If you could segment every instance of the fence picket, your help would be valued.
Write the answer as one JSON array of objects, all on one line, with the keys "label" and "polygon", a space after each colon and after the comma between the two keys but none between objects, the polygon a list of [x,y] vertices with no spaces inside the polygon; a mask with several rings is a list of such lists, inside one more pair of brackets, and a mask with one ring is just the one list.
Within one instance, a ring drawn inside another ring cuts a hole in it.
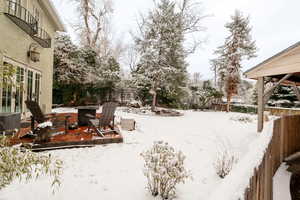
[{"label": "fence picket", "polygon": [[254,173],[253,177],[249,180],[249,188],[245,189],[244,198],[246,200],[273,200],[273,177],[276,172],[280,166],[284,159],[286,157],[300,150],[300,115],[296,115],[294,116],[284,116],[281,118],[274,121],[274,126],[272,139],[267,149],[260,165],[257,169],[254,169]]}]

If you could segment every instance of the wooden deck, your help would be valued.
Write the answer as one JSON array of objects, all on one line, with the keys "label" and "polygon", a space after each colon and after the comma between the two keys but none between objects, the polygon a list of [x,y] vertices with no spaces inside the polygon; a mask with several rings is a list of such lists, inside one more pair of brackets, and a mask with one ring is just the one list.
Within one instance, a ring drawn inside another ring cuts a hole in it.
[{"label": "wooden deck", "polygon": [[[99,137],[96,132],[88,132],[88,127],[80,127],[74,130],[68,130],[67,133],[63,133],[64,129],[59,130],[59,133],[51,137],[49,142],[41,144],[36,144],[32,146],[32,149],[36,151],[48,150],[66,148],[87,147],[91,147],[95,145],[107,144],[112,143],[123,143],[123,138],[118,128],[116,126],[115,129],[116,130],[114,133],[106,134],[105,137]],[[24,138],[20,139],[20,137],[26,135],[26,133],[30,132],[30,127],[26,128],[22,128],[14,137],[10,138],[10,142],[12,145],[19,144],[33,143],[35,139],[29,138]],[[71,115],[70,123],[74,123],[77,122],[77,113],[64,113],[58,115]]]}]

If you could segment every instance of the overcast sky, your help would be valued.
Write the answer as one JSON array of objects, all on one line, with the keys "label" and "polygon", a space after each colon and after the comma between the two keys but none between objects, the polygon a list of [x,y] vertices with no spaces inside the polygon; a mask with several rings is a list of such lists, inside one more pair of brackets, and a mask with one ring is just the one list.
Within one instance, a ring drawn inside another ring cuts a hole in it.
[{"label": "overcast sky", "polygon": [[[212,78],[213,74],[210,70],[209,60],[214,57],[213,52],[217,47],[223,44],[224,40],[228,33],[224,26],[229,20],[235,9],[241,10],[244,14],[250,16],[250,23],[252,27],[252,36],[256,43],[259,49],[258,53],[258,57],[243,63],[243,71],[248,69],[300,40],[300,11],[299,13],[300,4],[300,0],[201,0],[205,14],[212,15],[203,21],[203,24],[208,30],[200,36],[206,39],[206,43],[188,58],[189,65],[188,70],[190,73],[199,72],[203,75],[203,78]],[[113,28],[119,38],[124,38],[125,41],[129,41],[130,36],[129,31],[136,29],[136,20],[140,12],[145,13],[152,7],[152,0],[113,0],[114,4],[114,11]],[[76,12],[72,3],[68,0],[52,0],[68,29],[69,34],[75,39],[75,35],[70,25],[76,18]]]}]

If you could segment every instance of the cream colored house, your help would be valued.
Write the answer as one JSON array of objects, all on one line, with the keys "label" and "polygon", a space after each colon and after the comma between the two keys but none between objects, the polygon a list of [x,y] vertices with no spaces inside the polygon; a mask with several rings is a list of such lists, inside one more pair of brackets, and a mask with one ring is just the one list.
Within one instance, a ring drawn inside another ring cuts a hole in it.
[{"label": "cream colored house", "polygon": [[5,63],[11,64],[17,68],[15,80],[15,86],[0,88],[0,112],[20,112],[24,115],[28,113],[24,102],[27,98],[38,102],[44,112],[50,112],[52,104],[53,61],[53,41],[56,31],[65,31],[65,28],[50,0],[0,0],[0,66]]}]

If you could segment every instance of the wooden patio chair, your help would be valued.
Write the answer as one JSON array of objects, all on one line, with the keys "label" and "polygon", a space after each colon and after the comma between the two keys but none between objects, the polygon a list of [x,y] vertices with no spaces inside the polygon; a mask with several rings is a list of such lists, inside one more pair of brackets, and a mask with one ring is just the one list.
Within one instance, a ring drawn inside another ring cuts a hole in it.
[{"label": "wooden patio chair", "polygon": [[[109,133],[113,133],[115,132],[114,127],[114,121],[115,115],[114,115],[118,104],[114,102],[108,102],[104,104],[102,108],[102,112],[99,118],[93,116],[88,114],[86,115],[89,119],[89,123],[88,130],[89,132],[91,128],[94,129],[99,136],[104,137],[104,135]],[[104,129],[108,127],[112,128],[110,129],[112,130],[106,130]]]},{"label": "wooden patio chair", "polygon": [[33,133],[35,133],[37,129],[36,129],[35,124],[36,122],[39,124],[49,121],[53,122],[52,123],[52,126],[50,131],[53,132],[57,131],[57,133],[60,129],[64,128],[64,132],[67,133],[68,128],[68,124],[69,118],[72,116],[59,116],[54,113],[46,114],[43,113],[38,103],[34,101],[28,100],[26,100],[25,103],[27,107],[31,113],[32,114],[31,119],[31,129]]}]

